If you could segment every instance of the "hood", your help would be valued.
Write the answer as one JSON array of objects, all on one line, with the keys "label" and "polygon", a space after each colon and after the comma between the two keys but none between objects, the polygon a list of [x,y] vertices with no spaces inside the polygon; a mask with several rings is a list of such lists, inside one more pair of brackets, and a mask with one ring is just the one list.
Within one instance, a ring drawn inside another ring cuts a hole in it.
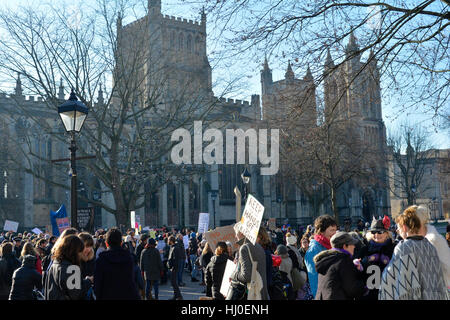
[{"label": "hood", "polygon": [[321,252],[314,257],[315,266],[318,273],[322,274],[326,274],[326,273],[330,267],[338,261],[346,257],[346,254],[335,250],[327,250]]},{"label": "hood", "polygon": [[120,248],[110,248],[100,254],[105,259],[112,264],[128,264],[132,258],[131,253],[127,250]]},{"label": "hood", "polygon": [[31,255],[25,255],[23,258],[22,266],[35,268],[36,264],[36,262],[37,258],[35,256]]}]

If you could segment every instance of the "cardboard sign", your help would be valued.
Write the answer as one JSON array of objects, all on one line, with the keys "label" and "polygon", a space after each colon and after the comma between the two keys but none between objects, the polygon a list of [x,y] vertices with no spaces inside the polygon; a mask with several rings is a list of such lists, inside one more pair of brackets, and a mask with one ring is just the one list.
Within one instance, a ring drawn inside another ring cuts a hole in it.
[{"label": "cardboard sign", "polygon": [[238,251],[239,247],[236,243],[235,233],[234,228],[234,224],[232,225],[221,227],[219,227],[211,231],[205,233],[205,238],[209,244],[211,248],[211,249],[214,253],[217,243],[221,241],[225,242],[228,241],[232,244],[232,248],[233,252]]},{"label": "cardboard sign", "polygon": [[248,197],[240,223],[240,232],[254,245],[255,245],[260,226],[263,216],[264,210],[264,206],[254,197],[250,194]]},{"label": "cardboard sign", "polygon": [[270,218],[269,221],[269,226],[268,224],[269,230],[276,230],[276,218]]},{"label": "cardboard sign", "polygon": [[11,221],[9,220],[5,220],[4,226],[3,230],[6,231],[12,231],[16,233],[18,229],[19,222]]},{"label": "cardboard sign", "polygon": [[199,214],[198,227],[198,232],[199,234],[203,234],[207,232],[209,227],[209,213],[201,213]]},{"label": "cardboard sign", "polygon": [[136,216],[135,211],[132,211],[130,212],[131,228],[135,229],[136,227]]},{"label": "cardboard sign", "polygon": [[65,230],[71,227],[70,226],[69,218],[67,217],[63,218],[56,218],[56,223],[60,234]]},{"label": "cardboard sign", "polygon": [[236,264],[234,264],[231,260],[227,260],[227,262],[226,267],[224,272],[220,289],[220,293],[226,298],[227,297],[230,286],[230,282],[229,279],[236,268]]},{"label": "cardboard sign", "polygon": [[32,232],[38,235],[42,233],[43,233],[39,228],[35,228],[31,230],[33,231]]}]

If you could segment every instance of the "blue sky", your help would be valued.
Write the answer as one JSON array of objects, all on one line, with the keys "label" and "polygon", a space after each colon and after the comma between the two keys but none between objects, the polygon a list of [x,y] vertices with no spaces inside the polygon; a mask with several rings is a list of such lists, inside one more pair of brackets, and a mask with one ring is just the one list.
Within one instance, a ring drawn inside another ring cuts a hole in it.
[{"label": "blue sky", "polygon": [[[256,52],[251,56],[251,60],[239,61],[222,60],[219,56],[224,48],[223,44],[209,39],[208,46],[208,50],[210,62],[213,68],[213,82],[220,84],[222,80],[226,81],[231,79],[240,77],[240,86],[231,94],[227,95],[228,98],[237,98],[249,101],[252,94],[261,94],[259,71],[260,71],[264,53],[260,52]],[[450,148],[450,130],[435,132],[437,127],[433,126],[429,116],[425,115],[418,111],[410,110],[409,113],[399,113],[394,104],[384,100],[382,101],[383,113],[383,119],[388,131],[394,129],[406,120],[410,123],[419,123],[424,126],[431,134],[431,140],[437,148]],[[202,1],[184,3],[180,0],[162,0],[162,13],[199,21],[200,17],[199,12],[202,6]],[[274,81],[284,78],[288,58],[283,59],[271,57],[269,62],[273,72],[273,77]],[[19,5],[30,6],[39,6],[44,1],[28,0],[2,0],[0,3],[0,8],[8,7],[13,10],[17,9]],[[58,4],[63,2],[74,9],[78,7],[84,8],[95,4],[96,0],[57,0]],[[294,71],[297,77],[302,78],[306,71],[306,66],[299,67],[294,65]],[[142,8],[146,1],[140,1],[143,3],[136,6],[136,15],[140,17]],[[212,35],[211,24],[207,25],[208,35]],[[382,83],[383,90],[393,90],[389,88],[384,88]],[[215,90],[216,95],[220,94],[219,90]],[[55,1],[45,1],[49,3],[55,3]],[[141,0],[132,0],[138,2]]]}]

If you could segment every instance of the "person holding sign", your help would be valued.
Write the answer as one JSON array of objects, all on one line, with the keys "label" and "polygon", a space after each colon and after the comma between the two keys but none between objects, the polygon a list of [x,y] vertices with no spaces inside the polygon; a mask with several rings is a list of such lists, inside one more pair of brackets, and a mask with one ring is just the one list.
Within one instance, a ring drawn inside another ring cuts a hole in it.
[{"label": "person holding sign", "polygon": [[[237,242],[240,246],[237,267],[231,277],[231,282],[232,292],[228,295],[227,300],[234,300],[242,297],[233,297],[233,290],[237,292],[236,287],[244,285],[256,291],[257,296],[259,296],[261,300],[269,300],[266,272],[266,259],[265,252],[259,243],[252,244],[240,231],[240,222],[235,225],[236,236]],[[249,286],[252,281],[255,286]]]}]

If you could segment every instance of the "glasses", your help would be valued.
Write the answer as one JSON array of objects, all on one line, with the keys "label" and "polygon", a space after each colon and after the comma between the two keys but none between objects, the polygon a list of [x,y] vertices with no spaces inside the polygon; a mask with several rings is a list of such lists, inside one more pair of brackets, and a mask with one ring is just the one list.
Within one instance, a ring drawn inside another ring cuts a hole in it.
[{"label": "glasses", "polygon": [[375,234],[379,234],[379,235],[384,233],[384,231],[372,231],[370,232],[374,235]]}]

